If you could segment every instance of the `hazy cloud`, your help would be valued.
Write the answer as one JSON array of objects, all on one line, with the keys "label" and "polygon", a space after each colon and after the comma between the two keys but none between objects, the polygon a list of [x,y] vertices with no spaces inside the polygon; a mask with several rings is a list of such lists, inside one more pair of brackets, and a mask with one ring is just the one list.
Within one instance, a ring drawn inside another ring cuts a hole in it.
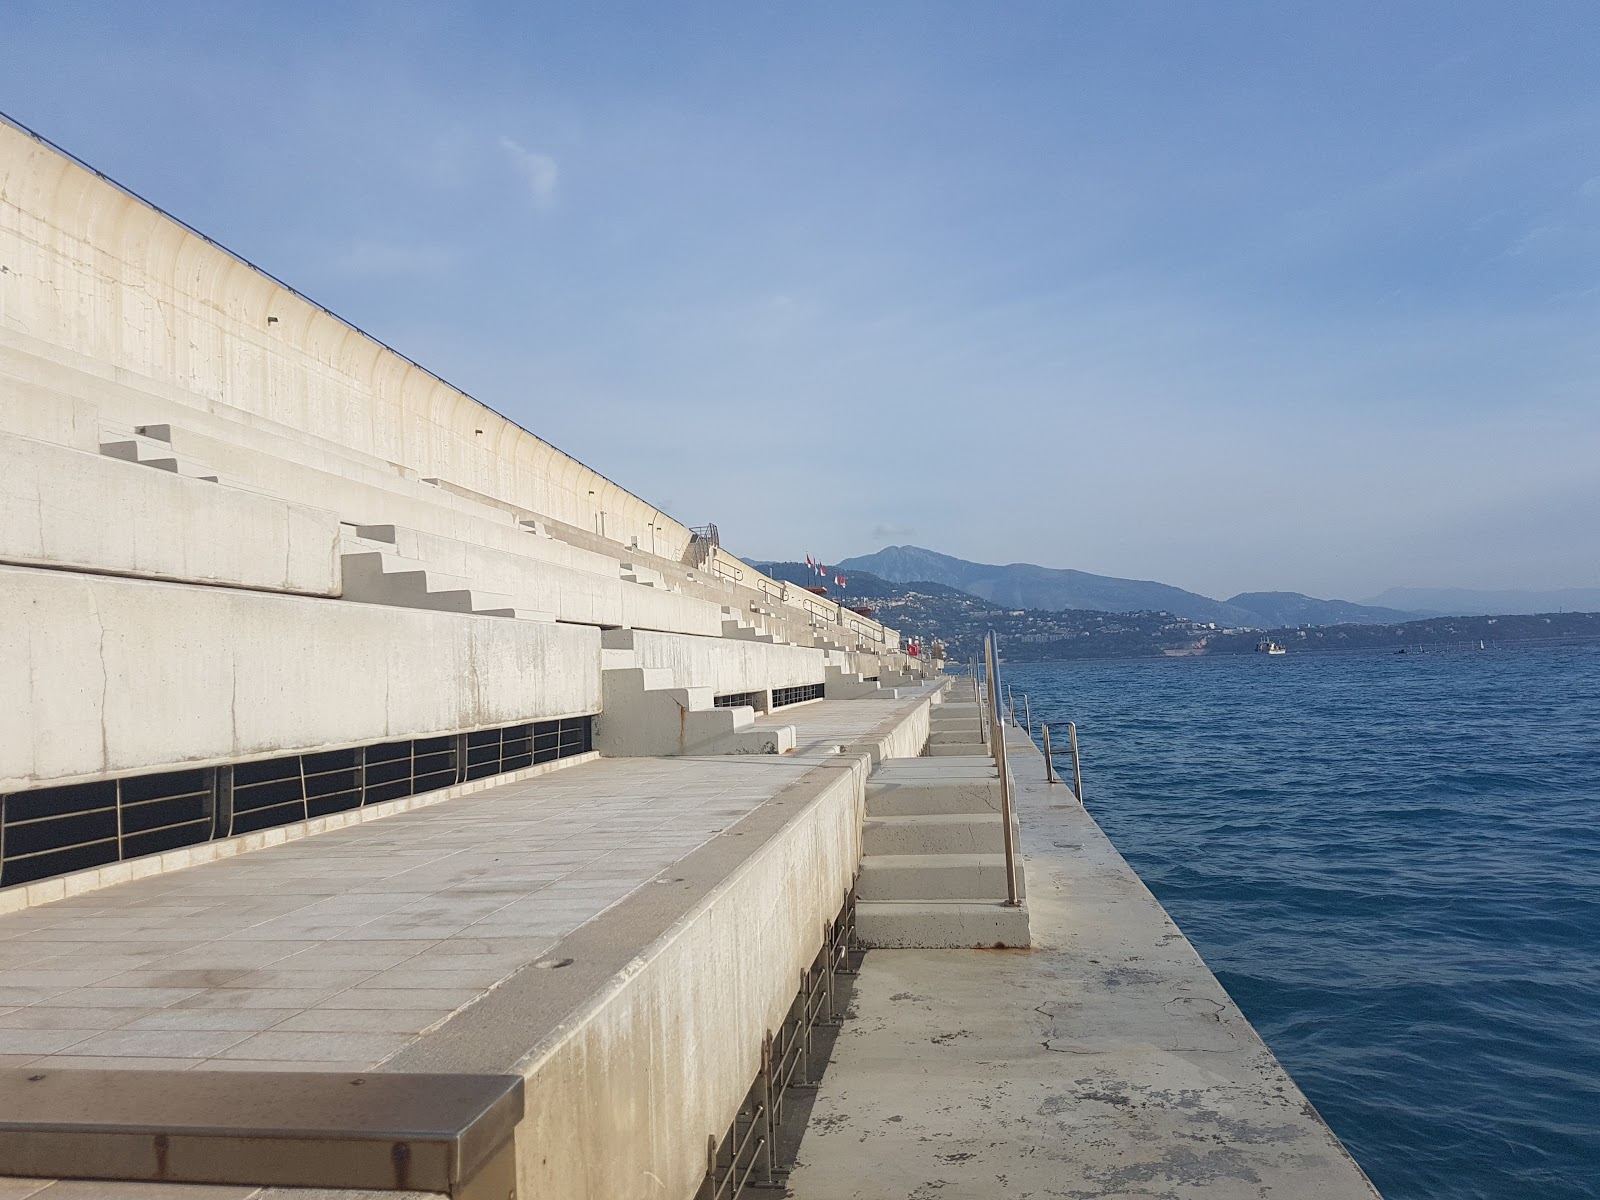
[{"label": "hazy cloud", "polygon": [[908,537],[916,535],[916,528],[904,525],[884,522],[875,525],[871,532],[873,537],[878,539]]},{"label": "hazy cloud", "polygon": [[514,170],[522,177],[533,201],[537,207],[548,208],[553,206],[559,177],[559,168],[555,159],[545,154],[530,150],[508,137],[500,137],[500,145]]}]

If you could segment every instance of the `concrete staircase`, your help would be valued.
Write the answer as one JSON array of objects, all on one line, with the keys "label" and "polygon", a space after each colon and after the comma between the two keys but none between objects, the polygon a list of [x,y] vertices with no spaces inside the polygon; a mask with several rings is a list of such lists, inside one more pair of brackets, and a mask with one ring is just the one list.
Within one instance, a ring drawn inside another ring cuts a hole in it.
[{"label": "concrete staircase", "polygon": [[722,636],[738,640],[761,642],[769,644],[779,644],[783,639],[767,631],[764,623],[751,624],[746,622],[738,611],[730,607],[722,607]]},{"label": "concrete staircase", "polygon": [[826,674],[824,684],[824,695],[826,699],[854,699],[877,695],[882,690],[878,680],[867,680],[862,673],[850,671],[830,663],[826,668]]},{"label": "concrete staircase", "polygon": [[362,526],[340,538],[344,599],[363,603],[552,622],[556,619],[552,613],[518,607],[510,595],[473,588],[469,580],[432,570],[424,562],[396,555],[392,527]]},{"label": "concrete staircase", "polygon": [[102,455],[148,466],[198,480],[219,482],[219,475],[212,468],[189,457],[178,453],[172,448],[170,427],[165,425],[148,425],[131,431],[108,426],[102,428],[98,450]]},{"label": "concrete staircase", "polygon": [[[928,754],[935,757],[956,756],[986,756],[991,754],[982,731],[981,709],[974,701],[944,703],[934,708],[931,715]],[[879,678],[884,681],[884,686],[891,686],[890,679],[898,686],[912,681],[910,676],[886,673]]]},{"label": "concrete staircase", "polygon": [[[967,947],[1024,946],[1030,943],[1026,906],[1008,907],[999,775],[992,759],[979,743],[976,752],[884,761],[867,783],[864,853],[858,885],[857,932],[864,945],[882,947]],[[967,747],[977,742],[977,705],[948,704],[934,707],[934,727],[966,740],[940,744]],[[1016,864],[1019,896],[1026,895],[1020,856]]]},{"label": "concrete staircase", "polygon": [[604,755],[611,757],[644,757],[723,754],[783,754],[795,749],[796,731],[793,725],[757,727],[753,707],[716,707],[711,687],[676,687],[670,669],[637,667],[631,629],[602,630],[602,712],[594,724],[594,745]]}]

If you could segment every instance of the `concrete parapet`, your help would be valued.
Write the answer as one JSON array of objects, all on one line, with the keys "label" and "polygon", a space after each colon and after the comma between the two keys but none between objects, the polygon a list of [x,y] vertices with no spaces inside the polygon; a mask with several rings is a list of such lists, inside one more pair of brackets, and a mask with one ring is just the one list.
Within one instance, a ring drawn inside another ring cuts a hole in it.
[{"label": "concrete parapet", "polygon": [[852,881],[859,855],[859,813],[867,759],[841,756],[804,770],[781,793],[673,867],[672,880],[638,891],[555,946],[549,958],[572,963],[561,971],[523,971],[441,1029],[385,1063],[389,1071],[493,1071],[514,1060],[527,1082],[526,1116],[517,1133],[520,1196],[585,1200],[694,1195],[705,1174],[707,1141],[724,1133],[756,1075],[763,1037],[783,1024],[802,969],[810,964]]},{"label": "concrete parapet", "polygon": [[338,520],[333,513],[118,460],[37,440],[0,434],[0,561],[327,596],[339,593]]},{"label": "concrete parapet", "polygon": [[601,707],[598,629],[403,609],[223,588],[208,588],[18,567],[0,567],[0,695],[0,791],[183,765],[190,766],[592,713]]}]

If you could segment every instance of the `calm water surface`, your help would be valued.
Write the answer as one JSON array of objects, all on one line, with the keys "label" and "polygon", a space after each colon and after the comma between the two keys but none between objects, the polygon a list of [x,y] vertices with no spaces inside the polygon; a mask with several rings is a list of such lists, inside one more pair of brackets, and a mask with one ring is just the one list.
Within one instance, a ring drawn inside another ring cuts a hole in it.
[{"label": "calm water surface", "polygon": [[1396,656],[1387,652],[1007,665],[1002,677],[1042,715],[1079,722],[1088,807],[1174,917],[1290,1072],[1389,1200],[1600,1198],[1600,647],[1584,646]]}]

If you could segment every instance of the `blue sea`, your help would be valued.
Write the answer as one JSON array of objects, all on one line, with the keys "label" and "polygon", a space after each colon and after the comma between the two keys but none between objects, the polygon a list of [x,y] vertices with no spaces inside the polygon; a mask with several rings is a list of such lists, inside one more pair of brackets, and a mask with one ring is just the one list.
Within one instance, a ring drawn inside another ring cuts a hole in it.
[{"label": "blue sea", "polygon": [[1600,1197],[1600,647],[1490,647],[1486,650],[1398,655],[1376,652],[1004,665],[1001,679],[1031,701],[1034,716],[1079,723],[1087,807],[1170,912],[1270,1046],[1388,1200],[1573,1200]]}]

